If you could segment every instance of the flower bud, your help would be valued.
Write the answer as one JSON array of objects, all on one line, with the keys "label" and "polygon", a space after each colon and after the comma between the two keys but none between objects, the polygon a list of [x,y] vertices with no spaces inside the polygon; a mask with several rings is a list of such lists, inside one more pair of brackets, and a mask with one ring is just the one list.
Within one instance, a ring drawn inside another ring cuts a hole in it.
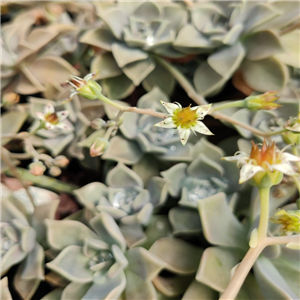
[{"label": "flower bud", "polygon": [[105,127],[106,123],[102,118],[97,118],[92,121],[90,126],[94,129],[96,130],[101,129]]},{"label": "flower bud", "polygon": [[91,145],[90,150],[90,155],[93,157],[99,156],[103,154],[108,147],[110,143],[105,139],[101,138],[97,138],[93,144]]},{"label": "flower bud", "polygon": [[19,102],[20,96],[12,92],[11,93],[7,93],[3,95],[2,100],[2,104],[5,106],[11,106]]},{"label": "flower bud", "polygon": [[252,110],[272,110],[282,106],[273,102],[279,99],[277,92],[266,92],[266,93],[259,95],[246,97],[244,101],[245,103],[245,107]]},{"label": "flower bud", "polygon": [[280,232],[282,235],[290,235],[294,233],[300,233],[300,210],[290,211],[286,211],[282,209],[278,211],[275,215],[276,216],[271,217],[270,220],[273,223],[279,224],[281,225]]},{"label": "flower bud", "polygon": [[43,175],[46,169],[46,168],[42,162],[40,161],[36,162],[34,162],[29,165],[29,167],[30,173],[36,176],[38,176]]},{"label": "flower bud", "polygon": [[49,170],[49,174],[55,177],[59,176],[61,174],[61,170],[60,168],[56,166],[52,166]]},{"label": "flower bud", "polygon": [[58,166],[56,167],[60,167],[62,168],[68,165],[69,164],[69,160],[64,156],[62,155],[58,155],[60,156],[55,157],[53,163],[54,161],[54,165]]}]

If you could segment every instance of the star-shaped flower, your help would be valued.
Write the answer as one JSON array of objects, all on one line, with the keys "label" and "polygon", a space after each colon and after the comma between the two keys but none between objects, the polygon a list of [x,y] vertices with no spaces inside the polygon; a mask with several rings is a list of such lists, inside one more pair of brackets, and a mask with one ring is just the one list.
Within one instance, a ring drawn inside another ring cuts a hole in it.
[{"label": "star-shaped flower", "polygon": [[181,139],[182,144],[185,145],[189,137],[191,129],[196,135],[196,131],[202,134],[209,135],[214,135],[201,121],[208,112],[210,110],[211,104],[207,105],[198,106],[192,107],[191,106],[183,108],[180,103],[168,103],[161,101],[162,104],[170,114],[165,120],[158,123],[153,126],[169,128],[177,128]]},{"label": "star-shaped flower", "polygon": [[237,161],[238,166],[242,165],[240,172],[240,178],[239,183],[243,183],[249,179],[253,178],[255,184],[259,186],[262,181],[266,179],[265,175],[269,176],[269,177],[273,184],[277,184],[281,181],[280,176],[282,177],[282,174],[293,176],[298,174],[294,169],[290,162],[293,161],[300,161],[300,158],[289,153],[283,152],[285,148],[281,151],[277,149],[274,141],[271,145],[267,145],[266,141],[264,141],[260,149],[257,144],[252,141],[252,147],[250,155],[244,152],[238,151],[235,156],[227,157],[222,158],[228,161]]},{"label": "star-shaped flower", "polygon": [[300,233],[300,210],[290,211],[286,211],[282,209],[278,211],[275,215],[276,216],[271,217],[270,220],[272,223],[276,223],[281,225],[280,232],[282,235],[287,234],[285,235],[290,235],[294,233]]},{"label": "star-shaped flower", "polygon": [[66,101],[68,101],[72,99],[77,94],[91,100],[98,99],[102,94],[102,88],[96,81],[92,80],[98,73],[98,72],[94,73],[90,73],[88,74],[83,78],[81,78],[77,76],[73,76],[68,82],[73,88],[71,91],[70,99]]},{"label": "star-shaped flower", "polygon": [[61,111],[56,113],[54,108],[52,104],[49,103],[45,106],[44,113],[39,112],[35,112],[37,116],[41,121],[43,123],[43,127],[48,130],[59,129],[66,129],[70,130],[72,129],[65,121],[64,123],[65,120],[68,116],[69,112],[65,110],[66,111]]}]

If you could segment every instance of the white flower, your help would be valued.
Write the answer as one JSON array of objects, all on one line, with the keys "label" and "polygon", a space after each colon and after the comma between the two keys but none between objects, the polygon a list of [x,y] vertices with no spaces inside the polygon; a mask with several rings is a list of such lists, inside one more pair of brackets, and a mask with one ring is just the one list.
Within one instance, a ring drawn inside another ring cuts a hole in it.
[{"label": "white flower", "polygon": [[44,128],[48,130],[59,129],[65,129],[72,130],[72,127],[65,122],[64,122],[68,116],[69,112],[65,110],[66,111],[61,111],[56,113],[52,104],[49,103],[45,106],[44,113],[39,112],[35,112],[37,116],[41,121],[43,124]]},{"label": "white flower", "polygon": [[222,159],[229,161],[237,161],[238,166],[242,166],[240,172],[240,178],[239,183],[243,183],[248,180],[252,178],[258,186],[267,174],[274,185],[282,173],[291,176],[297,175],[298,174],[294,169],[290,162],[293,161],[300,161],[300,158],[289,153],[284,153],[285,148],[281,151],[277,149],[274,141],[271,145],[267,145],[265,141],[264,142],[260,149],[258,145],[252,142],[252,146],[251,153],[247,154],[239,150],[234,156],[229,157],[225,157]]},{"label": "white flower", "polygon": [[188,139],[191,129],[196,135],[195,131],[207,135],[214,135],[201,121],[208,112],[212,104],[199,106],[182,108],[181,104],[177,103],[168,103],[161,101],[162,104],[170,114],[165,120],[158,123],[153,126],[156,126],[168,128],[177,128],[181,139],[182,144],[185,145]]}]

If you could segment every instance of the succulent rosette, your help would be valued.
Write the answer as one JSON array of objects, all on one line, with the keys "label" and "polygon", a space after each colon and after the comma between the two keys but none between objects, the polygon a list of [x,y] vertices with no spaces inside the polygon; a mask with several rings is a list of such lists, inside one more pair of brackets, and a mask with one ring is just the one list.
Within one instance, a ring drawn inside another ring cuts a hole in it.
[{"label": "succulent rosette", "polygon": [[[183,146],[179,135],[176,129],[167,129],[153,126],[162,120],[154,116],[125,113],[123,117],[123,122],[120,128],[122,134],[111,139],[111,145],[107,150],[103,156],[104,159],[109,159],[121,161],[127,164],[135,164],[146,154],[150,154],[160,160],[165,161],[191,161],[192,157],[191,154],[193,145],[190,141]],[[167,114],[160,102],[161,101],[169,103],[168,97],[158,87],[154,87],[151,91],[140,98],[137,104],[137,108],[144,108],[156,110]],[[109,117],[113,119],[114,115],[107,107],[106,111]],[[118,147],[115,145],[123,145]]]},{"label": "succulent rosette", "polygon": [[[217,194],[202,200],[197,201],[202,227],[203,233],[208,242],[212,245],[204,250],[196,276],[196,282],[190,289],[189,293],[196,293],[204,289],[213,295],[214,294],[209,288],[219,293],[223,293],[230,280],[232,273],[247,251],[250,234],[253,228],[257,227],[259,215],[259,197],[257,197],[257,191],[253,190],[251,197],[251,204],[242,222],[238,220],[226,198],[224,193]],[[248,299],[270,299],[284,294],[291,299],[295,299],[299,298],[298,280],[300,275],[299,268],[294,267],[299,255],[299,250],[288,249],[286,246],[273,245],[267,247],[262,254],[257,260],[253,267],[254,273],[249,273],[238,297],[248,297]],[[272,188],[271,192],[270,207],[270,212],[275,213],[277,209],[286,203],[290,202],[296,191],[294,187],[285,184],[281,184]],[[270,227],[271,235],[276,235],[277,227]],[[294,203],[291,208],[289,204],[289,209],[296,209]],[[216,260],[222,262],[221,264],[216,264]],[[216,210],[220,211],[220,214],[215,214]],[[217,299],[219,295],[215,295],[216,298],[208,298],[211,299]]]},{"label": "succulent rosette", "polygon": [[[151,281],[160,271],[164,266],[164,262],[144,248],[140,248],[126,249],[126,242],[118,226],[110,215],[105,212],[101,212],[100,214],[92,218],[88,224],[90,228],[82,223],[72,220],[64,220],[60,221],[46,220],[48,240],[50,247],[60,252],[51,262],[47,263],[47,267],[71,282],[62,290],[58,290],[54,292],[59,295],[58,299],[74,299],[75,297],[81,299],[108,299],[117,298],[121,296],[125,299],[131,299],[135,298],[146,299],[151,299],[156,298],[156,293]],[[66,240],[66,233],[68,237]]]},{"label": "succulent rosette", "polygon": [[30,299],[37,289],[41,281],[44,280],[44,251],[43,247],[47,245],[45,238],[45,227],[43,223],[44,219],[49,218],[53,218],[58,204],[57,196],[53,193],[39,188],[29,188],[34,200],[34,207],[31,203],[24,189],[13,192],[4,186],[2,186],[1,213],[1,275],[4,275],[13,265],[18,265],[13,282],[13,286],[23,299]]},{"label": "succulent rosette", "polygon": [[141,178],[132,170],[127,167],[122,163],[120,163],[109,172],[106,179],[107,186],[100,182],[94,182],[74,191],[75,194],[80,203],[88,210],[84,213],[87,220],[101,212],[105,212],[112,216],[115,220],[119,222],[120,229],[124,236],[129,247],[132,247],[145,241],[146,237],[142,227],[148,225],[154,208],[162,205],[165,201],[167,197],[167,185],[164,179],[157,177],[152,177],[147,184],[147,189],[144,188],[144,184]]},{"label": "succulent rosette", "polygon": [[[59,50],[49,46],[70,33],[76,31],[76,27],[73,23],[68,15],[61,6],[62,10],[60,16],[55,16],[55,20],[49,21],[46,26],[33,26],[43,22],[43,17],[47,18],[46,11],[40,8],[36,8],[22,12],[15,17],[11,22],[4,25],[2,32],[2,56],[1,67],[2,71],[1,76],[2,90],[5,92],[14,92],[27,95],[45,91],[49,83],[58,85],[66,81],[71,74],[77,74],[77,70],[70,65],[67,61],[60,56],[65,50]],[[51,70],[51,76],[49,76],[49,70]],[[44,71],[47,68],[48,72]]]},{"label": "succulent rosette", "polygon": [[188,14],[185,8],[178,3],[171,2],[161,3],[152,1],[142,2],[127,2],[119,1],[115,3],[96,3],[97,14],[102,22],[98,27],[89,30],[81,37],[80,42],[88,44],[100,48],[102,51],[94,57],[91,66],[91,72],[100,71],[96,79],[100,80],[105,94],[112,99],[119,99],[127,97],[140,82],[147,91],[151,90],[153,86],[158,85],[165,93],[172,93],[175,82],[171,74],[166,70],[157,64],[151,55],[153,53],[168,57],[180,57],[185,55],[173,49],[172,44],[179,29],[186,23]]},{"label": "succulent rosette", "polygon": [[[234,85],[246,94],[250,94],[253,90],[263,92],[270,90],[282,90],[287,84],[289,77],[288,66],[299,67],[299,61],[297,57],[297,48],[296,41],[299,34],[298,30],[285,33],[282,29],[287,27],[300,18],[296,10],[296,3],[290,2],[286,4],[279,2],[239,2],[223,3],[214,1],[191,5],[191,22],[181,28],[173,44],[177,50],[190,54],[195,53],[209,53],[207,60],[200,64],[194,74],[194,83],[198,93],[205,96],[218,93],[229,79],[234,75],[233,80]],[[258,52],[257,42],[260,46]]]}]

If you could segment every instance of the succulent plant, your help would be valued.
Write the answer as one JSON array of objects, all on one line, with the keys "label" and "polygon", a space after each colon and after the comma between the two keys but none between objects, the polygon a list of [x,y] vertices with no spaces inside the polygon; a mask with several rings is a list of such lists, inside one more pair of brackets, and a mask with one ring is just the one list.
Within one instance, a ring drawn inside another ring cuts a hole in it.
[{"label": "succulent plant", "polygon": [[30,299],[37,289],[40,283],[44,278],[44,251],[43,247],[46,245],[44,219],[49,218],[53,218],[58,204],[58,201],[54,193],[41,189],[33,187],[29,190],[33,197],[34,201],[34,207],[31,203],[24,189],[13,192],[2,185],[1,218],[1,274],[3,275],[13,266],[19,264],[16,271],[13,282],[14,287],[23,299]]},{"label": "succulent plant", "polygon": [[[120,230],[112,217],[105,212],[101,212],[100,214],[94,217],[88,222],[92,229],[77,221],[71,220],[53,221],[48,219],[46,222],[48,230],[48,241],[52,249],[61,251],[52,262],[47,263],[47,267],[70,281],[61,294],[57,299],[72,299],[75,297],[82,299],[105,299],[118,298],[122,294],[122,299],[131,299],[135,298],[144,299],[151,299],[156,298],[156,293],[151,281],[159,272],[164,266],[164,262],[142,247],[126,250],[126,242]],[[60,293],[59,290],[54,293]],[[66,240],[66,233],[68,237]]]},{"label": "succulent plant", "polygon": [[159,177],[152,177],[147,186],[148,189],[144,189],[144,185],[142,179],[132,170],[127,167],[122,163],[120,163],[109,172],[106,179],[107,186],[99,182],[94,182],[74,191],[75,194],[80,203],[88,210],[85,214],[87,220],[101,212],[106,212],[119,222],[119,227],[126,240],[128,247],[133,247],[144,242],[146,238],[142,228],[149,223],[154,208],[163,204],[167,197],[167,187],[165,181]]},{"label": "succulent plant", "polygon": [[87,31],[80,39],[81,42],[100,48],[101,52],[94,57],[91,66],[91,71],[101,70],[97,77],[101,82],[105,93],[112,99],[121,99],[127,96],[141,83],[146,90],[150,91],[155,85],[160,87],[163,91],[169,94],[173,91],[174,85],[174,79],[170,73],[156,63],[151,54],[152,53],[168,57],[180,57],[185,55],[173,49],[172,44],[178,31],[187,22],[187,12],[185,8],[178,3],[170,2],[161,3],[152,1],[142,2],[127,2],[119,1],[115,3],[95,3],[97,12],[102,22],[98,27]]},{"label": "succulent plant", "polygon": [[224,151],[220,148],[208,142],[205,138],[202,138],[193,148],[194,158],[193,162],[189,165],[185,163],[179,163],[160,173],[169,185],[169,193],[172,197],[176,198],[180,197],[179,206],[172,208],[169,212],[169,219],[175,235],[188,234],[199,234],[201,231],[201,223],[196,209],[198,200],[202,200],[224,191],[228,195],[228,199],[233,207],[238,198],[236,192],[241,188],[237,185],[238,171],[220,159],[224,156]]},{"label": "succulent plant", "polygon": [[[111,139],[111,146],[108,148],[103,156],[104,159],[110,159],[120,161],[129,164],[135,164],[142,158],[143,154],[150,154],[163,161],[192,161],[192,144],[188,143],[184,146],[180,143],[180,138],[175,129],[168,129],[152,126],[160,120],[158,118],[146,115],[130,114],[128,113],[123,116],[123,122],[120,128],[123,136],[119,135]],[[152,90],[140,98],[136,107],[153,109],[162,112],[166,111],[159,101],[169,102],[168,97],[158,87],[154,87]],[[113,120],[114,114],[106,109],[108,116]],[[116,145],[122,145],[122,147],[116,147]]]},{"label": "succulent plant", "polygon": [[[205,96],[218,93],[235,72],[233,83],[246,94],[250,94],[253,90],[263,92],[270,90],[282,90],[288,82],[289,74],[287,66],[298,64],[293,58],[297,52],[296,39],[291,38],[298,35],[297,31],[285,35],[281,30],[296,21],[299,17],[296,11],[296,4],[292,2],[287,3],[277,2],[220,2],[215,1],[196,4],[191,6],[191,22],[182,27],[173,44],[177,50],[187,53],[209,53],[207,60],[200,64],[194,75],[194,82],[197,92]],[[258,51],[257,42],[260,46]]]},{"label": "succulent plant", "polygon": [[[40,8],[35,8],[19,13],[10,23],[4,24],[2,32],[2,51],[3,55],[1,63],[2,72],[1,76],[2,88],[6,93],[11,91],[22,94],[32,94],[40,92],[44,92],[47,86],[51,82],[56,85],[63,83],[72,74],[76,74],[77,70],[71,66],[68,62],[58,55],[62,54],[73,49],[71,44],[71,49],[60,49],[56,44],[56,48],[53,44],[55,40],[57,41],[62,39],[70,33],[74,32],[76,28],[66,12],[62,12],[56,17],[55,22],[50,22],[45,26],[34,27],[33,24],[39,24],[48,12]],[[44,71],[47,68],[48,72]]]},{"label": "succulent plant", "polygon": [[[197,281],[221,293],[224,291],[230,280],[232,268],[239,263],[248,248],[247,244],[250,233],[258,224],[259,208],[259,197],[257,197],[257,191],[253,190],[251,207],[248,211],[248,218],[240,222],[233,213],[227,201],[224,193],[217,194],[205,199],[197,201],[199,211],[204,235],[208,241],[212,246],[205,249],[202,257],[196,277]],[[251,299],[270,299],[284,294],[293,299],[299,298],[299,290],[296,283],[300,276],[299,269],[293,267],[296,258],[299,254],[299,250],[294,250],[278,245],[267,247],[263,252],[254,265],[254,279],[252,274],[248,275],[246,282],[237,299],[244,297]],[[274,187],[271,194],[270,211],[275,212],[277,208],[290,201],[291,197],[295,192],[295,188],[287,185],[282,184]],[[222,213],[215,213],[219,211]]]}]

